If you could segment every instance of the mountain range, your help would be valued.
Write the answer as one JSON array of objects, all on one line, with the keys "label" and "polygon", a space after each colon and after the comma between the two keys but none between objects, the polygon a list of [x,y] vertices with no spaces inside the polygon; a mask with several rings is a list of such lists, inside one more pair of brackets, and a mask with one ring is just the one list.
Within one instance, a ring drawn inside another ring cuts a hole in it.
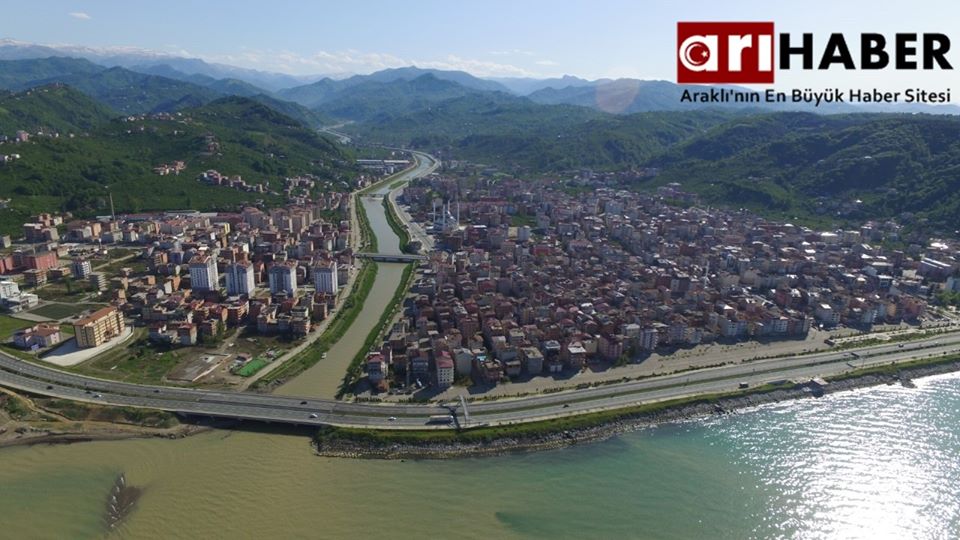
[{"label": "mountain range", "polygon": [[0,39],[0,60],[17,60],[59,57],[82,58],[106,67],[123,67],[136,71],[157,66],[168,66],[182,73],[190,75],[201,75],[214,79],[235,78],[270,91],[300,85],[317,79],[317,77],[301,77],[282,73],[268,72],[209,62],[200,59],[162,53],[154,51],[123,47],[96,48],[66,45],[43,45],[7,39]]},{"label": "mountain range", "polygon": [[[821,114],[736,105],[678,104],[683,87],[664,81],[557,79],[482,79],[464,72],[407,67],[342,78],[326,77],[303,84],[274,82],[273,90],[255,85],[242,70],[227,78],[200,60],[165,63],[160,58],[126,55],[127,67],[58,56],[0,61],[0,88],[13,92],[0,96],[0,132],[8,135],[19,129],[93,133],[103,138],[116,116],[165,111],[190,111],[193,116],[212,106],[246,110],[236,118],[222,115],[219,120],[241,146],[249,115],[271,119],[269,123],[300,128],[337,124],[358,143],[413,147],[438,153],[441,158],[465,159],[527,174],[586,168],[609,170],[642,167],[660,170],[657,176],[636,181],[639,190],[674,181],[702,195],[708,202],[746,206],[782,217],[836,220],[890,217],[939,230],[957,228],[960,202],[956,197],[958,118],[947,115],[903,114],[863,114],[859,108],[818,109]],[[0,58],[32,53],[0,42]],[[954,106],[915,108],[911,112],[952,112]],[[247,171],[277,172],[261,162]],[[61,169],[34,171],[34,180]],[[122,149],[107,145],[110,155],[123,154]],[[0,171],[0,179],[7,183],[10,167]],[[40,156],[42,160],[60,160],[53,153]],[[86,203],[73,201],[70,206],[87,209]],[[910,186],[922,179],[922,189]]]},{"label": "mountain range", "polygon": [[[480,78],[462,71],[449,71],[408,67],[386,69],[367,75],[293,75],[244,68],[161,52],[125,47],[98,48],[66,45],[41,45],[0,38],[0,60],[13,60],[61,57],[83,58],[105,67],[122,67],[135,72],[166,77],[209,87],[222,94],[251,96],[262,94],[296,102],[309,108],[317,107],[332,94],[364,82],[390,83],[400,80],[411,80],[428,73],[471,89],[505,92],[518,96],[528,96],[537,103],[581,105],[617,114],[663,110],[690,110],[690,104],[681,104],[678,97],[684,88],[669,82],[632,79],[605,79],[589,80],[569,75],[556,78]],[[809,110],[813,112],[916,112],[960,114],[960,108],[955,105],[935,106],[896,104],[892,106],[809,108],[802,106],[778,106],[775,110]]]}]

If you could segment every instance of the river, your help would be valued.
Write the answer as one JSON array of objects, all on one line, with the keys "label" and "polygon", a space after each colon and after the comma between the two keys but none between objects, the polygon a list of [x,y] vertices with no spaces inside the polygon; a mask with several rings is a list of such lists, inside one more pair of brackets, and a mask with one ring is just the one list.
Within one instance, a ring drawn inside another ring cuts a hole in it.
[{"label": "river", "polygon": [[[917,380],[917,388],[880,387],[767,406],[734,414],[648,429],[589,444],[549,452],[447,461],[389,461],[322,458],[312,454],[307,433],[217,431],[179,440],[148,439],[0,449],[0,505],[4,538],[339,538],[349,536],[515,538],[957,538],[960,531],[960,373]],[[399,283],[401,265],[381,265],[375,287],[355,324],[332,352],[343,343],[343,361],[323,361],[280,390],[304,395],[328,395],[339,383],[344,368]],[[102,517],[107,496],[119,472],[144,492],[133,512],[114,532],[105,531]],[[374,216],[380,201],[369,201],[368,215]],[[372,218],[378,237],[388,232]]]},{"label": "river", "polygon": [[[370,263],[379,265],[376,280],[357,318],[341,339],[331,347],[326,358],[279,388],[276,393],[284,395],[332,398],[336,395],[348,367],[356,352],[360,348],[390,302],[402,279],[403,270],[406,265],[402,263]],[[379,254],[401,254],[398,236],[393,232],[387,221],[382,201],[392,183],[400,179],[388,182],[371,196],[359,197],[377,241]],[[425,169],[418,167],[417,171]]]}]

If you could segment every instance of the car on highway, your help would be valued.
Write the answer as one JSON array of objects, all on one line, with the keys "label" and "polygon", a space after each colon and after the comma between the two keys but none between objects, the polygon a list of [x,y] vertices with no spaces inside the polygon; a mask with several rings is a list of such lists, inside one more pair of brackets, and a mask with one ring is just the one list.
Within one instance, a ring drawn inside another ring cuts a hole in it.
[{"label": "car on highway", "polygon": [[51,385],[47,385],[46,388],[48,390],[52,390],[54,387]]},{"label": "car on highway", "polygon": [[388,416],[388,421],[393,422],[397,420],[397,417],[393,416],[389,417]]},{"label": "car on highway", "polygon": [[98,393],[93,395],[94,398],[103,398],[102,394],[101,394]]},{"label": "car on highway", "polygon": [[317,419],[318,418],[318,414],[314,413],[311,413],[309,416],[309,418],[313,419]]},{"label": "car on highway", "polygon": [[301,401],[300,404],[301,405],[306,405],[307,403],[307,401],[303,400],[305,401]]}]

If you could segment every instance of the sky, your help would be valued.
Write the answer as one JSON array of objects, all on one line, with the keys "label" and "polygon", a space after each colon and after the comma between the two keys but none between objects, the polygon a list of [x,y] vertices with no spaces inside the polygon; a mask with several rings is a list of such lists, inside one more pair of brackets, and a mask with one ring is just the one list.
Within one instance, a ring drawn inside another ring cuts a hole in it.
[{"label": "sky", "polygon": [[[953,36],[955,65],[960,70],[960,2],[943,0],[910,2],[874,1],[689,1],[469,0],[349,1],[231,0],[182,1],[52,0],[6,3],[0,23],[0,37],[36,43],[141,48],[251,68],[304,75],[363,73],[408,65],[444,69],[459,69],[484,77],[545,77],[569,74],[586,78],[617,77],[676,80],[676,25],[677,21],[774,20],[777,32],[813,32],[820,40],[833,31],[856,37],[861,32],[942,32]],[[837,84],[900,89],[916,85],[931,89],[945,89],[957,78],[953,72],[845,72],[813,73],[792,71],[777,74],[777,86],[822,88]]]}]

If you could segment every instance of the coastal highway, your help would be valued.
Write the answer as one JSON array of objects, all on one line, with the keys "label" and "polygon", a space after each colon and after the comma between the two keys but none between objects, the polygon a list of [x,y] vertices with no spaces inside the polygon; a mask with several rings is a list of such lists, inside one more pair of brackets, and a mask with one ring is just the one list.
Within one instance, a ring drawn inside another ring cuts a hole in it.
[{"label": "coastal highway", "polygon": [[[240,392],[228,392],[175,387],[141,385],[91,378],[27,362],[0,352],[0,385],[34,394],[92,403],[164,410],[184,414],[306,425],[328,425],[384,429],[424,429],[429,416],[444,414],[456,409],[461,426],[465,420],[458,408],[432,404],[356,403]],[[611,409],[700,394],[734,390],[743,382],[753,386],[783,380],[804,380],[813,377],[835,375],[849,370],[930,356],[960,353],[960,334],[946,334],[902,344],[879,345],[859,349],[764,360],[550,394],[494,401],[468,403],[471,425],[495,425],[533,421]],[[429,426],[440,430],[448,426]]]}]

